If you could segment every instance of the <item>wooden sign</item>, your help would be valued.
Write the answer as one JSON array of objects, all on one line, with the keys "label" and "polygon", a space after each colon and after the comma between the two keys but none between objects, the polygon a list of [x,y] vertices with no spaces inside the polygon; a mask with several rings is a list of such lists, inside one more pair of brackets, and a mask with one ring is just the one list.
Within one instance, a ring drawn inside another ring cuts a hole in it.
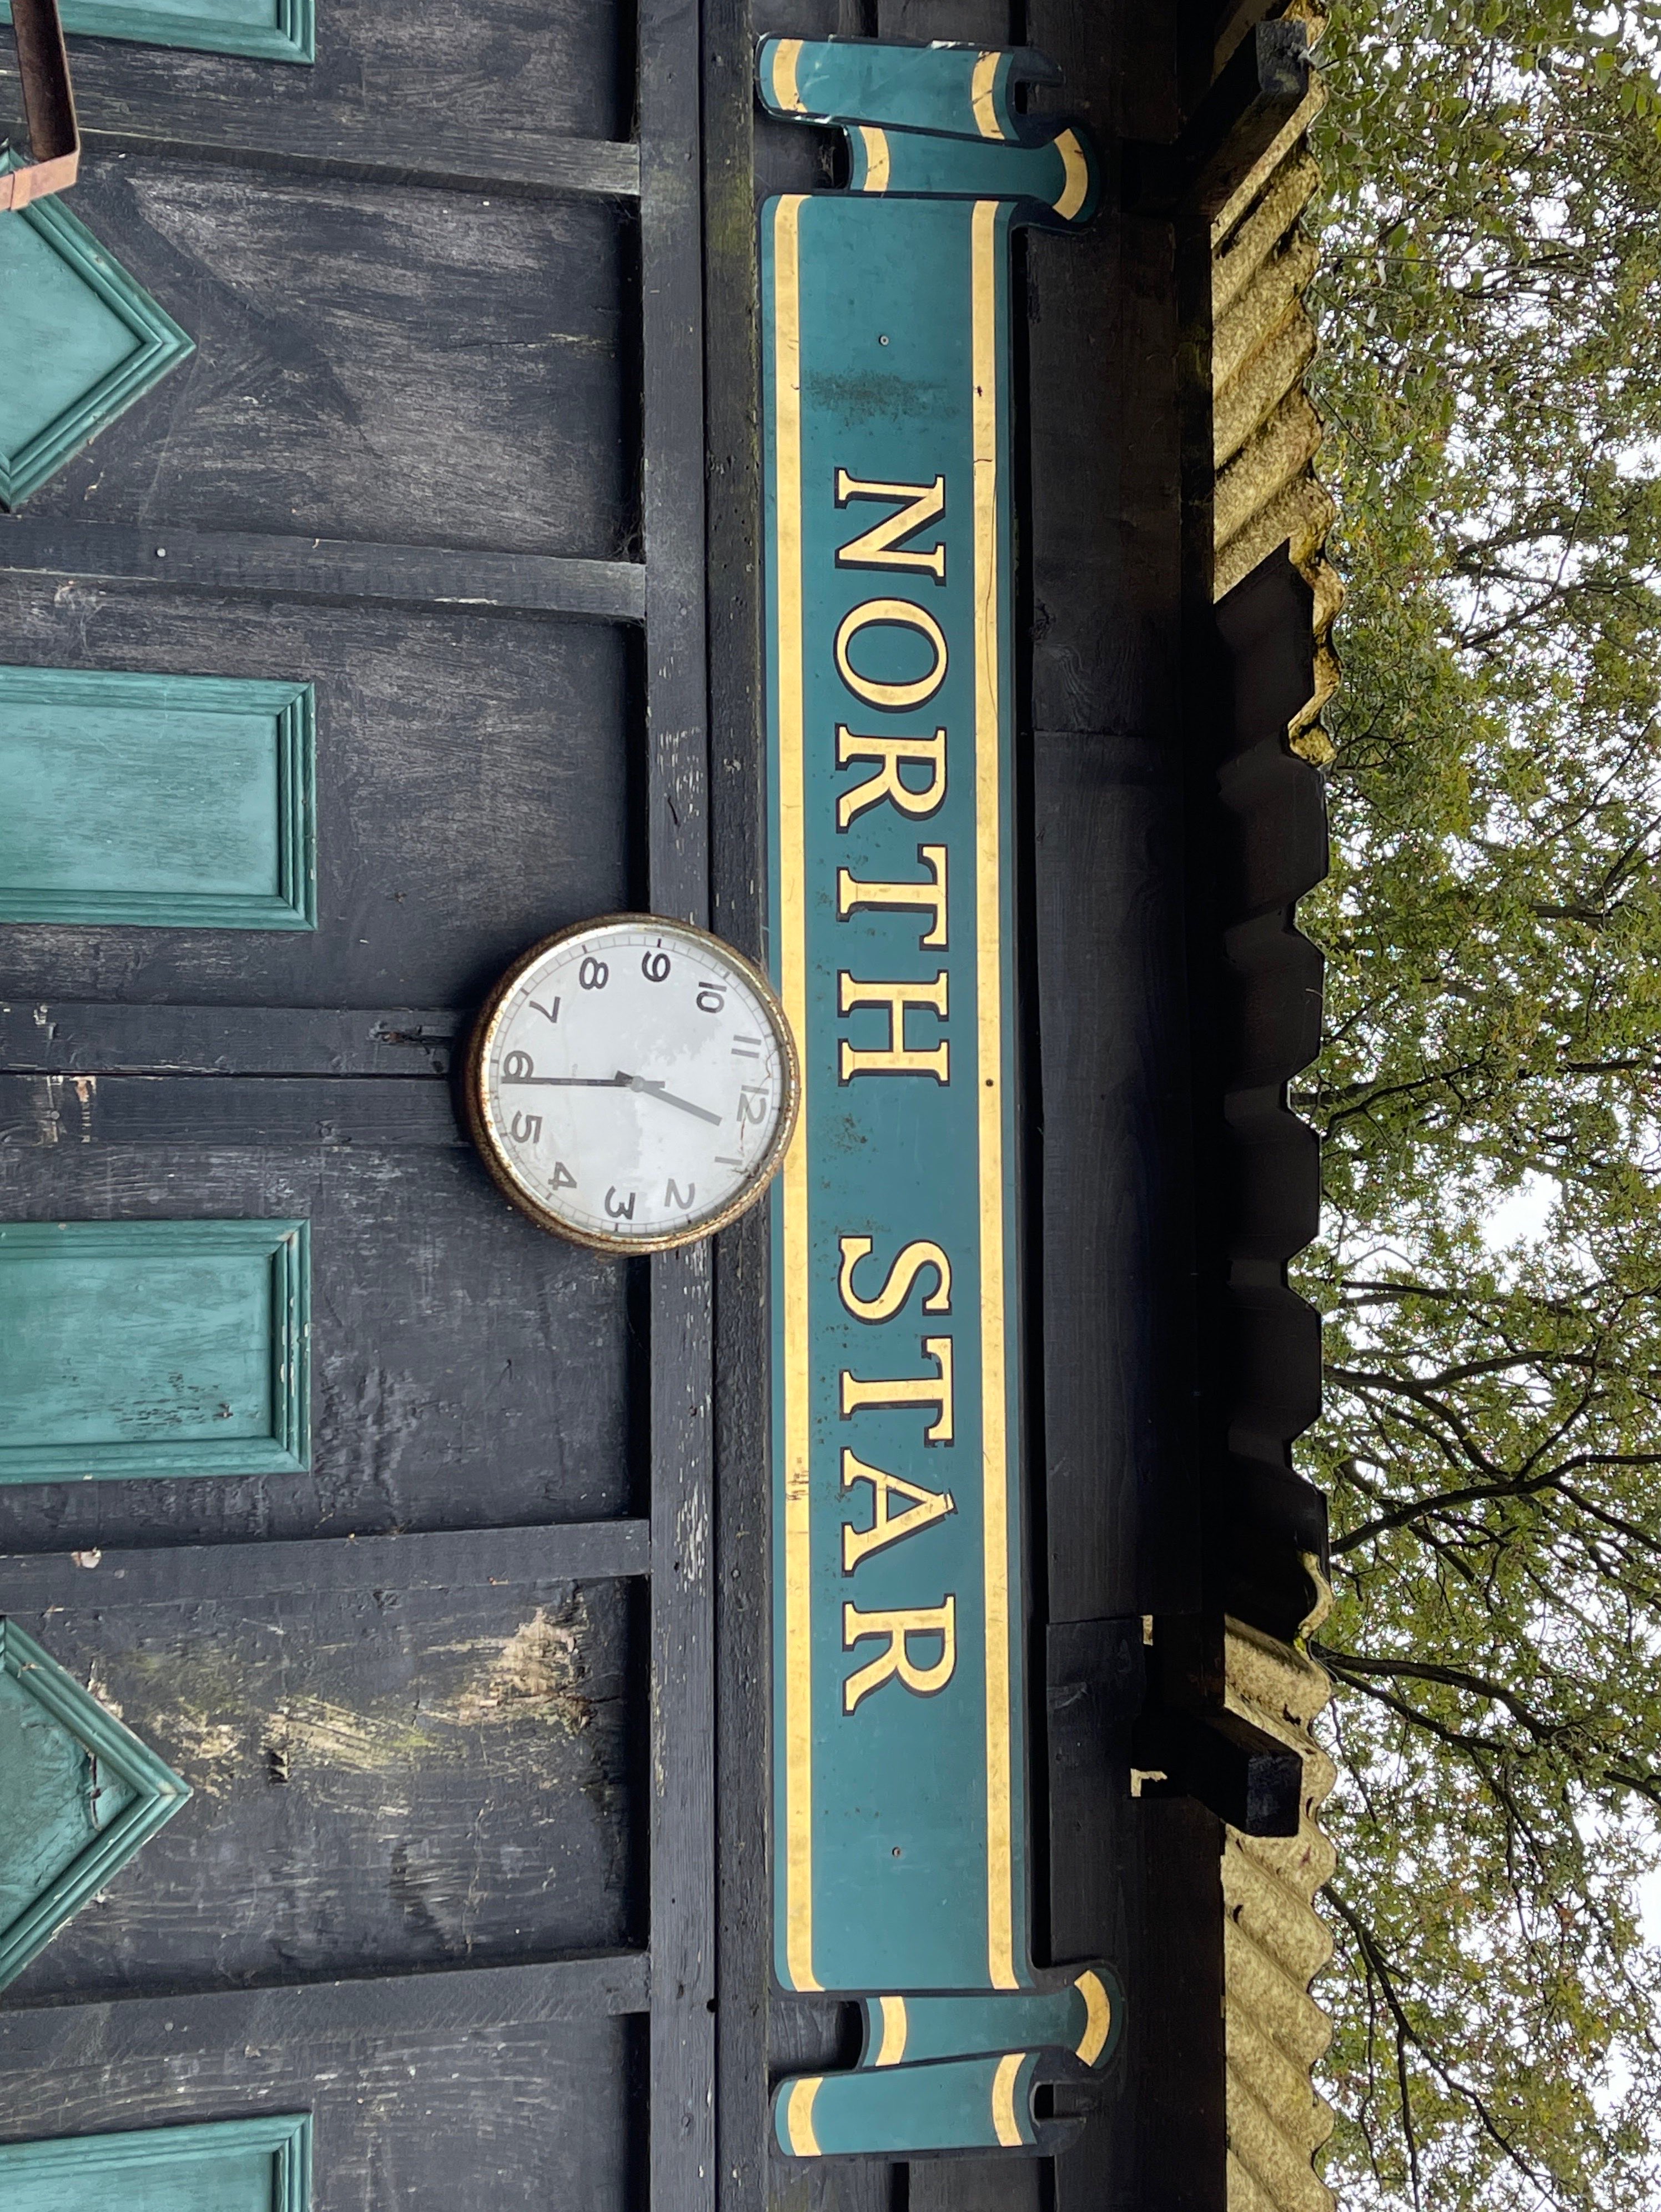
[{"label": "wooden sign", "polygon": [[1040,1975],[1031,1963],[1028,1898],[1013,816],[1013,473],[1010,415],[1009,232],[1018,222],[1081,222],[1094,210],[1094,164],[1078,133],[1014,114],[1008,98],[1019,57],[968,48],[769,40],[759,54],[762,100],[775,112],[850,125],[852,191],[772,198],[762,212],[773,958],[803,1060],[803,1108],[773,1216],[775,1971],[786,1989],[874,1994],[867,2064],[856,2074],[784,2084],[775,2124],[789,2151],[893,2151],[1037,2143],[1029,2094],[1042,2047],[1106,2057],[1112,2008],[1102,1975]]}]

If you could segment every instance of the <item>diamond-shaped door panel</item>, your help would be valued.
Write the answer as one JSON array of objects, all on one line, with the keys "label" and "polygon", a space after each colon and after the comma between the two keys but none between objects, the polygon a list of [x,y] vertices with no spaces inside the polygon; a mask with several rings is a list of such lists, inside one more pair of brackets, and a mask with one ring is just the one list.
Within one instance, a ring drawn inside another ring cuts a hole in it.
[{"label": "diamond-shaped door panel", "polygon": [[0,1616],[0,1988],[15,1978],[78,1908],[99,1891],[191,1794],[187,1785],[14,1623]]},{"label": "diamond-shaped door panel", "polygon": [[[193,349],[193,342],[58,198],[45,198],[0,216],[0,505],[11,510]],[[0,173],[17,165],[21,157],[10,150],[0,155]]]}]

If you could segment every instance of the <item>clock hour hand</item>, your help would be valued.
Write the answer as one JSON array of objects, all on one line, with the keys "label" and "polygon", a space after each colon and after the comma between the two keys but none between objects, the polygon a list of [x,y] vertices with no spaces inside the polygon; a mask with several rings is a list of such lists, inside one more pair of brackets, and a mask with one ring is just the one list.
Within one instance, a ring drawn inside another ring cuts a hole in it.
[{"label": "clock hour hand", "polygon": [[644,1079],[619,1071],[615,1079],[618,1085],[625,1085],[636,1092],[655,1097],[714,1126],[720,1126],[722,1118],[719,1115],[669,1092],[662,1083]]}]

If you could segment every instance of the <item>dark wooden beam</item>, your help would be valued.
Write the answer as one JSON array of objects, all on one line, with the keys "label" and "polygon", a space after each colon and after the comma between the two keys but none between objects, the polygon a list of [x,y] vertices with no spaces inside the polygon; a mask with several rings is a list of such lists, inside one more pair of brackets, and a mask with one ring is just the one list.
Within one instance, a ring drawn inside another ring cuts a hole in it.
[{"label": "dark wooden beam", "polygon": [[349,600],[639,621],[646,610],[646,582],[640,565],[629,562],[236,532],[71,524],[15,517],[0,523],[0,569],[90,580],[141,580],[178,589],[239,592],[324,602]]},{"label": "dark wooden beam", "polygon": [[431,131],[421,117],[381,114],[360,123],[350,136],[351,153],[342,153],[341,125],[305,108],[286,108],[280,122],[266,109],[253,110],[232,135],[210,136],[183,113],[162,122],[141,102],[127,105],[106,94],[89,106],[96,120],[82,132],[89,152],[174,157],[283,174],[316,174],[391,185],[493,192],[505,198],[635,199],[639,195],[640,152],[632,143],[555,138],[492,129]]},{"label": "dark wooden beam", "polygon": [[651,1571],[650,1525],[644,1518],[448,1532],[234,1544],[164,1546],[66,1555],[59,1553],[0,1556],[0,1609],[21,1615],[63,1605],[72,1594],[112,1607],[170,1603],[209,1596],[217,1602],[237,1602],[291,1590],[316,1594],[381,1588],[450,1589],[645,1577]]},{"label": "dark wooden beam", "polygon": [[[650,1508],[653,1546],[648,1769],[651,1778],[650,1905],[653,1994],[649,2034],[649,2199],[657,2212],[713,2212],[718,2190],[715,2148],[715,1858],[711,1255],[706,1243],[649,1260]],[[646,558],[646,890],[653,910],[704,926],[709,919],[707,640],[706,632],[700,9],[685,0],[640,0],[639,27],[643,393],[642,532]]]},{"label": "dark wooden beam", "polygon": [[[445,189],[482,189],[514,196],[635,199],[640,189],[640,149],[630,140],[583,137],[506,127],[481,113],[461,126],[452,118],[411,106],[400,110],[307,86],[308,98],[277,100],[235,90],[233,68],[220,77],[195,72],[177,86],[134,79],[130,46],[77,40],[72,61],[83,143],[90,153],[173,156],[276,173],[311,173]],[[9,64],[0,65],[0,99],[9,99],[19,72]]]},{"label": "dark wooden beam", "polygon": [[94,2051],[108,2066],[136,2055],[161,2059],[203,2050],[330,2041],[391,2033],[452,2038],[511,2026],[605,2017],[643,2011],[649,2002],[649,1963],[642,1952],[621,1953],[500,1968],[464,1969],[195,1995],[134,1998],[99,2004],[10,2005],[0,2017],[0,2064],[10,2067],[73,2066]]},{"label": "dark wooden beam", "polygon": [[0,1145],[284,1146],[462,1146],[468,1141],[456,1115],[447,1085],[435,1079],[413,1083],[393,1076],[337,1079],[149,1075],[53,1076],[0,1074]]},{"label": "dark wooden beam", "polygon": [[470,1014],[441,1009],[322,1009],[277,1006],[222,1006],[136,1003],[15,1001],[0,1005],[0,1066],[11,1074],[119,1074],[426,1079],[446,1073],[452,1047],[470,1025]]},{"label": "dark wooden beam", "polygon": [[1139,1771],[1165,1777],[1165,1786],[1143,1784],[1145,1794],[1191,1796],[1240,1832],[1259,1837],[1291,1837],[1298,1832],[1301,1807],[1304,1768],[1299,1753],[1235,1714],[1223,1710],[1203,1715],[1167,1709],[1144,1715],[1133,1738],[1133,1756]]}]

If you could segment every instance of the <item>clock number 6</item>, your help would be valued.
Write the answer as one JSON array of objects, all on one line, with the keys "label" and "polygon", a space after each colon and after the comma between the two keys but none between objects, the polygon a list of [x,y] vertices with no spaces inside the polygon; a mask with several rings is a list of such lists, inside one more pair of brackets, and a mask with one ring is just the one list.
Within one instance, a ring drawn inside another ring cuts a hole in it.
[{"label": "clock number 6", "polygon": [[513,1050],[506,1054],[502,1062],[502,1079],[506,1082],[522,1082],[530,1079],[534,1073],[534,1064],[530,1055],[523,1050]]},{"label": "clock number 6", "polygon": [[609,968],[606,963],[590,956],[583,958],[579,973],[579,983],[584,990],[603,989],[609,981]]},{"label": "clock number 6", "polygon": [[641,971],[646,979],[654,983],[661,983],[668,978],[670,973],[671,964],[669,957],[660,951],[646,952],[641,961]]}]

